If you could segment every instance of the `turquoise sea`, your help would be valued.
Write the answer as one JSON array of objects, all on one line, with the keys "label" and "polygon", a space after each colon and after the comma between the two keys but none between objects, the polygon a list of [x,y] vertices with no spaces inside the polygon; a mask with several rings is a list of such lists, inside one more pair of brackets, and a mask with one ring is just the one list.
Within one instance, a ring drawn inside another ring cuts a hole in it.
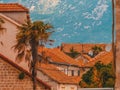
[{"label": "turquoise sea", "polygon": [[55,41],[52,47],[55,46],[57,46],[64,42],[69,43],[111,43],[112,37],[111,38],[112,34],[112,11],[111,0],[0,0],[1,4],[3,2],[18,2],[22,4],[30,9],[30,15],[32,20],[42,20],[53,25],[54,27],[55,32],[52,34],[51,38],[55,40]]}]

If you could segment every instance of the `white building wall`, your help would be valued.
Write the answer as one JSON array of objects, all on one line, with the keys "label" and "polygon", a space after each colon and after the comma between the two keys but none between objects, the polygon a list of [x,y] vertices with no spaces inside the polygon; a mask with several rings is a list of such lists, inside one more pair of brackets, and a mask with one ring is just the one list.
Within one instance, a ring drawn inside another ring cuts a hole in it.
[{"label": "white building wall", "polygon": [[69,67],[68,68],[68,76],[72,76],[72,69],[74,72],[74,76],[78,76],[78,71],[81,69],[76,67],[71,66]]},{"label": "white building wall", "polygon": [[62,84],[61,83],[60,88],[59,90],[77,90],[77,85],[64,84]]},{"label": "white building wall", "polygon": [[26,19],[27,21],[27,13],[25,12],[2,12],[2,14],[3,14],[18,22],[23,24],[25,21]]},{"label": "white building wall", "polygon": [[[1,34],[0,37],[0,41],[4,42],[3,43],[3,45],[0,45],[0,53],[7,57],[8,58],[14,61],[15,63],[16,55],[17,55],[14,51],[12,47],[15,45],[16,41],[16,34],[18,30],[16,25],[7,20],[3,18],[2,18],[4,21],[5,22],[2,26],[7,29],[5,31],[2,36]],[[19,65],[20,65],[25,68],[28,69],[28,65],[27,64],[24,60],[20,63],[16,63]]]},{"label": "white building wall", "polygon": [[51,79],[49,78],[51,77],[49,77],[40,71],[37,71],[37,77],[38,77],[42,80],[48,84],[52,86],[52,90],[61,90],[59,88],[59,84]]},{"label": "white building wall", "polygon": [[78,76],[78,71],[82,72],[80,71],[82,70],[78,67],[70,66],[61,65],[57,66],[56,64],[56,67],[61,71],[65,73],[66,75],[71,76],[72,76],[72,69],[74,72],[74,76]]}]

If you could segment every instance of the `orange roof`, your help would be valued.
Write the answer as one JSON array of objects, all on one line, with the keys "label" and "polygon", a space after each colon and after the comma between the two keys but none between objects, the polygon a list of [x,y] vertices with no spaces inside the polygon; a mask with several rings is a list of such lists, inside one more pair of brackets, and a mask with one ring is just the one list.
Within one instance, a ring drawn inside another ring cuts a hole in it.
[{"label": "orange roof", "polygon": [[89,56],[85,54],[83,54],[83,57],[90,61],[91,61],[92,58]]},{"label": "orange roof", "polygon": [[106,44],[89,44],[75,43],[64,43],[62,44],[63,48],[63,51],[68,52],[70,52],[70,49],[73,47],[76,51],[81,52],[82,50],[86,52],[88,52],[90,50],[92,50],[90,49],[96,45],[97,46],[103,47],[102,48],[104,51]]},{"label": "orange roof", "polygon": [[74,77],[68,76],[64,73],[58,69],[54,66],[54,65],[41,63],[36,66],[38,66],[38,70],[42,71],[42,72],[55,81],[62,84],[78,84],[80,80],[80,77]]},{"label": "orange roof", "polygon": [[42,52],[42,49],[44,51],[46,56],[50,57],[50,58],[53,62],[65,64],[73,65],[77,66],[81,66],[78,62],[67,55],[65,54],[57,48],[50,49],[46,48],[43,48],[39,47],[39,52]]},{"label": "orange roof", "polygon": [[91,67],[94,66],[95,63],[99,61],[100,61],[105,64],[111,63],[110,62],[113,60],[113,56],[112,51],[110,52],[102,52],[95,57],[90,60],[91,61],[83,65],[87,67]]},{"label": "orange roof", "polygon": [[7,12],[5,11],[10,12],[16,11],[25,12],[29,12],[29,10],[25,7],[17,3],[0,3],[0,12]]}]

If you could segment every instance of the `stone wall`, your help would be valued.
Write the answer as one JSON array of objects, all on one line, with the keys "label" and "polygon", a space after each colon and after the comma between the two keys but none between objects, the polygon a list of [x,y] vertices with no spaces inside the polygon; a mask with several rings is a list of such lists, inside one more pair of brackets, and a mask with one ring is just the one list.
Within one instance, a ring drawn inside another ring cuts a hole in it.
[{"label": "stone wall", "polygon": [[[32,84],[31,77],[30,77],[27,75],[25,75],[24,79],[20,80],[18,77],[21,72],[22,71],[20,71],[11,65],[0,58],[0,90],[34,90],[32,88]],[[44,88],[44,86],[39,83],[37,83],[37,90],[48,90]]]}]

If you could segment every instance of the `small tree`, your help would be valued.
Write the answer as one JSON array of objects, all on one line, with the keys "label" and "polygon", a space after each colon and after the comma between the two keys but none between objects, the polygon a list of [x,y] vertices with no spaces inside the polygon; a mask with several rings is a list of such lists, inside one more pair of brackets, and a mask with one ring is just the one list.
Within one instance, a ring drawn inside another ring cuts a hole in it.
[{"label": "small tree", "polygon": [[101,47],[94,45],[96,46],[92,47],[94,57],[95,56],[98,54],[100,54],[98,53],[102,51],[102,48]]},{"label": "small tree", "polygon": [[65,53],[68,55],[73,58],[75,58],[79,53],[73,48],[75,47],[71,47],[70,50],[70,52],[69,53]]},{"label": "small tree", "polygon": [[70,54],[72,58],[75,58],[79,53],[73,48],[75,47],[71,47],[70,50]]},{"label": "small tree", "polygon": [[111,63],[107,65],[104,64],[100,62],[97,62],[93,67],[82,76],[82,82],[81,80],[80,85],[82,87],[86,87],[88,88],[95,87],[93,88],[98,87],[114,87],[115,81],[114,74],[113,70],[112,65]]},{"label": "small tree", "polygon": [[90,70],[85,73],[82,77],[83,81],[89,85],[92,83],[93,75],[93,68],[90,69]]}]

